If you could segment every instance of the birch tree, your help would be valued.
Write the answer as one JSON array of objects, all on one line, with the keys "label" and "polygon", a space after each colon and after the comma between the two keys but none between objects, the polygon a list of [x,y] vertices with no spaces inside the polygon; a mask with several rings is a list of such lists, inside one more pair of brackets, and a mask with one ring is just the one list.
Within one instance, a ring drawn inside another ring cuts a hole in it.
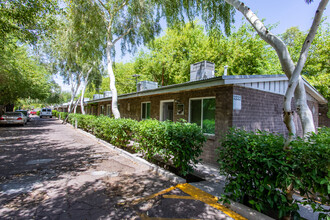
[{"label": "birch tree", "polygon": [[[313,23],[302,47],[299,58],[296,64],[292,61],[286,45],[280,38],[273,34],[253,12],[251,9],[242,2],[238,0],[213,0],[201,1],[195,0],[180,2],[182,1],[174,1],[164,0],[159,2],[163,8],[163,12],[166,16],[168,21],[171,21],[180,14],[186,13],[188,18],[201,14],[203,20],[209,28],[215,27],[219,28],[219,24],[224,24],[226,33],[230,33],[229,26],[233,19],[234,9],[243,14],[246,19],[253,27],[260,37],[271,46],[274,48],[280,61],[283,72],[285,73],[289,80],[289,84],[284,99],[284,122],[286,125],[290,134],[284,147],[284,148],[288,148],[290,141],[296,137],[296,127],[294,121],[294,113],[291,108],[291,103],[294,96],[297,108],[297,112],[301,120],[304,137],[309,132],[315,132],[315,128],[312,115],[307,103],[306,93],[304,85],[304,81],[301,76],[301,71],[306,61],[309,48],[314,38],[321,20],[324,11],[328,3],[328,0],[320,0],[318,8],[314,16]],[[306,3],[311,3],[313,0],[306,0]]]},{"label": "birch tree", "polygon": [[[244,16],[254,28],[262,39],[272,46],[276,51],[283,70],[289,80],[289,84],[284,99],[284,122],[286,125],[290,134],[284,147],[288,148],[289,144],[296,135],[296,127],[294,121],[294,113],[292,110],[291,103],[294,96],[297,108],[297,112],[301,120],[303,131],[303,137],[309,132],[315,132],[315,128],[312,114],[307,104],[306,92],[305,89],[304,82],[301,76],[301,72],[308,57],[308,51],[317,32],[317,29],[321,21],[322,16],[328,2],[328,0],[321,0],[314,17],[312,25],[303,45],[300,54],[298,62],[295,65],[291,58],[287,47],[283,41],[278,37],[270,32],[260,20],[252,11],[248,6],[244,5],[244,3],[237,0],[224,0],[229,4],[233,6],[244,15]],[[311,0],[306,1],[310,4]]]},{"label": "birch tree", "polygon": [[92,19],[96,25],[101,26],[100,32],[105,32],[104,39],[106,43],[106,48],[105,52],[107,61],[107,70],[110,80],[110,89],[112,93],[112,111],[115,118],[120,118],[120,114],[117,103],[117,93],[114,69],[113,68],[113,61],[115,54],[115,45],[120,42],[122,51],[134,52],[135,46],[147,41],[160,31],[159,16],[155,12],[154,3],[149,0],[90,0],[86,1],[78,0],[73,0],[74,4],[76,5],[78,10],[76,12],[75,17],[81,17],[81,14],[85,14],[87,12],[79,9],[86,7],[92,9],[88,11],[89,17],[85,17],[85,19]]}]

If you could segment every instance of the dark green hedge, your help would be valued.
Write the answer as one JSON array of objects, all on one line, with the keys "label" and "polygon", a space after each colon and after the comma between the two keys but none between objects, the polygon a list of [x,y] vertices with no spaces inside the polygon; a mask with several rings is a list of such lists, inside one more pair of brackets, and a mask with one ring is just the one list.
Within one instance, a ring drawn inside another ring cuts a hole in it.
[{"label": "dark green hedge", "polygon": [[192,164],[195,164],[199,162],[197,158],[201,155],[203,144],[206,140],[206,139],[202,132],[200,127],[195,124],[188,123],[184,121],[178,122],[173,122],[169,121],[161,122],[157,120],[146,120],[138,123],[135,130],[135,136],[136,140],[139,144],[138,151],[143,153],[148,158],[152,158],[159,155],[166,163],[170,159],[174,166],[179,169],[182,174],[185,175],[192,171]]},{"label": "dark green hedge", "polygon": [[97,116],[77,114],[70,114],[68,120],[73,126],[77,119],[78,127],[93,134],[98,137],[118,147],[126,148],[130,141],[134,139],[135,143],[133,150],[144,155],[148,159],[159,157],[166,162],[171,161],[174,167],[178,168],[181,174],[185,175],[191,171],[193,166],[200,160],[196,159],[201,155],[203,144],[206,140],[206,139],[201,130],[197,125],[183,122],[160,122],[156,120],[147,120],[139,122],[131,119],[127,119],[123,118],[119,119],[110,118],[105,116]]},{"label": "dark green hedge", "polygon": [[[292,143],[292,149],[288,151],[283,150],[284,139],[282,136],[273,134],[266,132],[249,132],[238,129],[231,129],[222,140],[219,150],[219,163],[221,173],[227,176],[227,180],[225,191],[230,194],[224,198],[230,198],[243,203],[248,203],[257,210],[266,213],[270,210],[276,210],[278,215],[274,217],[280,218],[290,213],[294,216],[298,216],[298,201],[288,201],[285,193],[288,186],[293,183],[294,189],[302,195],[308,197],[312,194],[317,194],[323,204],[329,202],[330,186],[330,128],[322,128],[317,134],[311,134],[307,140],[298,139]],[[310,198],[305,200],[304,202],[311,205],[315,210],[322,210],[321,207]]]}]

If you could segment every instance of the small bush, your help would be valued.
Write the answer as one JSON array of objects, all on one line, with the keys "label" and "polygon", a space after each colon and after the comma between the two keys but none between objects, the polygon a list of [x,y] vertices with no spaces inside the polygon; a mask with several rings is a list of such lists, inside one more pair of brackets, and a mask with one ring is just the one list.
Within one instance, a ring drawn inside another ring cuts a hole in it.
[{"label": "small bush", "polygon": [[[237,201],[248,204],[259,211],[266,213],[270,210],[277,210],[277,218],[281,218],[291,213],[294,216],[298,216],[298,201],[288,201],[286,195],[286,188],[293,182],[294,189],[298,190],[304,196],[308,196],[307,192],[312,192],[321,197],[323,202],[330,199],[326,196],[330,193],[329,178],[329,160],[330,156],[329,129],[320,130],[318,135],[312,134],[307,141],[300,139],[292,142],[292,149],[288,151],[283,150],[284,139],[283,136],[260,131],[256,132],[249,132],[238,129],[230,129],[226,136],[222,139],[219,151],[219,164],[221,173],[227,175],[227,182],[224,190],[230,195],[223,198],[231,198]],[[308,203],[316,210],[321,210],[321,207],[317,205],[309,199]]]},{"label": "small bush", "polygon": [[59,112],[59,116],[61,117],[61,120],[63,120],[67,117],[68,113],[66,112]]},{"label": "small bush", "polygon": [[52,110],[52,116],[58,117],[59,113],[57,110]]},{"label": "small bush", "polygon": [[162,122],[155,120],[146,120],[140,122],[135,133],[135,138],[139,144],[138,151],[143,153],[148,158],[161,157],[166,162],[172,160],[174,167],[178,168],[181,174],[185,175],[192,171],[193,165],[200,161],[197,159],[202,153],[203,144],[206,140],[199,126],[181,121],[183,122],[169,122],[171,121]]}]

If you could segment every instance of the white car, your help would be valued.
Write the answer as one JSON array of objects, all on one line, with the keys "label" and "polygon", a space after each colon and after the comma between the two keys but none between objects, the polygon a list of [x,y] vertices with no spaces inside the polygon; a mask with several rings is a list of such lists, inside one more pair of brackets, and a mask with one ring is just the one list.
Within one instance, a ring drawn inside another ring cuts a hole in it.
[{"label": "white car", "polygon": [[27,117],[21,112],[7,112],[0,116],[0,124],[4,125],[19,124],[23,126],[27,123]]},{"label": "white car", "polygon": [[40,112],[40,118],[44,117],[48,117],[52,118],[52,109],[48,108],[43,108]]}]

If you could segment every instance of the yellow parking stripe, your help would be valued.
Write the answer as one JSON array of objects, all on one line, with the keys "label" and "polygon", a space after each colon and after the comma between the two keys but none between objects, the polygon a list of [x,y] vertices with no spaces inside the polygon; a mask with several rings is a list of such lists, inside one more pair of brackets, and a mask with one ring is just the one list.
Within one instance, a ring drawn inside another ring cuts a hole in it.
[{"label": "yellow parking stripe", "polygon": [[186,196],[172,195],[163,195],[163,198],[176,199],[186,199],[195,200],[195,198],[191,196]]},{"label": "yellow parking stripe", "polygon": [[241,216],[229,209],[224,206],[219,204],[218,202],[218,198],[201,190],[198,188],[191,185],[187,183],[183,184],[178,184],[177,187],[178,188],[182,190],[184,192],[190,195],[195,198],[195,199],[203,202],[221,211],[227,215],[235,219],[240,220],[245,220],[247,219],[242,216]]},{"label": "yellow parking stripe", "polygon": [[[198,200],[211,206],[221,211],[225,214],[235,219],[236,220],[247,220],[247,219],[231,210],[222,205],[218,203],[218,198],[210,194],[203,191],[198,188],[186,183],[183,184],[179,184],[177,185],[161,191],[155,194],[142,198],[136,200],[131,203],[131,205],[136,205],[141,202],[146,201],[161,195],[165,198],[180,199],[189,199]],[[139,214],[142,220],[177,220],[175,219],[177,218],[167,218],[149,217],[145,214]],[[162,195],[175,189],[177,188],[181,190],[190,196],[169,195]],[[188,220],[186,219],[177,219],[178,220]]]},{"label": "yellow parking stripe", "polygon": [[136,200],[131,203],[133,205],[135,205],[143,201],[146,201],[156,197],[160,195],[164,194],[173,190],[177,187],[176,186],[172,186],[174,187],[171,187],[167,189],[161,191],[155,194],[142,198]]}]

